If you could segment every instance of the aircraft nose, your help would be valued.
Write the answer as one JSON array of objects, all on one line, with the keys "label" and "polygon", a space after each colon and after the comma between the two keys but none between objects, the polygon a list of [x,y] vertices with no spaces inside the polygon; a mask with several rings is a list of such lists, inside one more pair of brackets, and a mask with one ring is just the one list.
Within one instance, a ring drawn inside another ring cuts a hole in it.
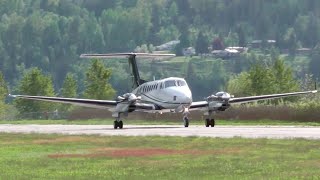
[{"label": "aircraft nose", "polygon": [[182,94],[181,95],[183,103],[190,104],[192,103],[192,97],[191,92],[185,92]]},{"label": "aircraft nose", "polygon": [[187,97],[185,98],[187,103],[190,104],[192,103],[192,98],[191,97]]}]

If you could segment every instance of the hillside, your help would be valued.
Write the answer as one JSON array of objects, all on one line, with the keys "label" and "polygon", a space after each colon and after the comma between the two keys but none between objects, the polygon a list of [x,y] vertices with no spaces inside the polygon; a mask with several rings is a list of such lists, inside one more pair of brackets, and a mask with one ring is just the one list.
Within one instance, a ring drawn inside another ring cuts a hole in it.
[{"label": "hillside", "polygon": [[[133,51],[136,47],[144,44],[151,49],[159,45],[172,40],[180,40],[180,44],[173,52],[179,54],[182,47],[199,46],[209,47],[215,39],[220,38],[224,46],[245,46],[253,40],[265,40],[272,39],[277,40],[273,50],[280,52],[287,50],[290,56],[286,60],[294,69],[297,78],[302,78],[301,74],[312,73],[319,77],[319,71],[311,68],[317,66],[317,52],[301,57],[296,56],[295,50],[302,47],[314,49],[319,41],[320,37],[320,2],[316,0],[299,1],[295,0],[285,0],[259,1],[244,0],[240,1],[232,0],[225,1],[215,0],[161,0],[157,1],[139,0],[93,0],[89,1],[77,0],[5,0],[0,2],[0,65],[0,70],[13,91],[24,73],[33,67],[38,67],[52,76],[56,92],[61,88],[63,80],[68,72],[74,73],[79,83],[79,96],[83,90],[84,73],[89,64],[78,58],[81,53],[100,53]],[[208,82],[208,87],[199,87],[195,95],[200,98],[201,94],[221,90],[231,75],[246,70],[252,61],[251,54],[255,54],[261,59],[266,58],[271,54],[269,49],[263,47],[261,51],[250,53],[250,57],[244,56],[232,61],[210,60],[192,60],[192,64],[188,65],[189,60],[178,57],[170,66],[155,64],[151,67],[159,74],[152,74],[148,71],[149,65],[142,66],[142,74],[152,79],[169,76],[185,76],[188,69],[193,70],[197,77],[197,81],[189,80],[191,86],[198,86],[197,82]],[[117,62],[110,62],[109,67],[113,69],[112,85],[121,93],[127,90],[128,78],[125,74],[125,64]],[[203,41],[199,44],[198,44],[201,31]],[[315,59],[309,69],[309,60]],[[175,61],[180,61],[183,65],[178,65]]]}]

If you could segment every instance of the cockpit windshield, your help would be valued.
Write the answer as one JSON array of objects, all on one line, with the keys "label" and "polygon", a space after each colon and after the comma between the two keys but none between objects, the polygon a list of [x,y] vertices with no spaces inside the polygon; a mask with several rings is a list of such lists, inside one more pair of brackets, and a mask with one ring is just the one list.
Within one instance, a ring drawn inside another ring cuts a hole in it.
[{"label": "cockpit windshield", "polygon": [[185,81],[179,80],[177,82],[178,86],[186,86],[187,85]]},{"label": "cockpit windshield", "polygon": [[165,84],[165,88],[176,86],[187,86],[187,83],[185,81],[181,80],[168,80],[163,84]]},{"label": "cockpit windshield", "polygon": [[176,86],[176,84],[175,80],[167,80],[169,81],[165,81],[165,86],[166,88],[174,86]]},{"label": "cockpit windshield", "polygon": [[216,92],[216,96],[220,96],[219,97],[224,95],[226,93],[222,92],[218,92],[217,94]]}]

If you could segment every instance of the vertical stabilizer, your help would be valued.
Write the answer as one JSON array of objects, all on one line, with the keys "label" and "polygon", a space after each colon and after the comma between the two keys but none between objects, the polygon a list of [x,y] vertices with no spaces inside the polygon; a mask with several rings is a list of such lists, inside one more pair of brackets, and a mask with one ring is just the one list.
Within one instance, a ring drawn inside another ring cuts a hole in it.
[{"label": "vertical stabilizer", "polygon": [[138,87],[145,82],[147,81],[141,79],[140,76],[138,69],[138,66],[136,60],[136,55],[134,54],[132,55],[130,55],[128,59],[129,66],[131,73],[132,81],[133,83],[132,88],[134,89]]},{"label": "vertical stabilizer", "polygon": [[157,59],[173,57],[176,55],[174,54],[159,54],[139,53],[113,53],[111,54],[83,54],[79,57],[82,58],[87,58],[92,59],[90,58],[104,59],[123,58],[128,58],[128,61],[131,75],[133,84],[132,88],[134,89],[138,87],[142,84],[146,82],[146,81],[140,78],[138,67],[136,60],[136,57],[149,58],[159,58]]}]

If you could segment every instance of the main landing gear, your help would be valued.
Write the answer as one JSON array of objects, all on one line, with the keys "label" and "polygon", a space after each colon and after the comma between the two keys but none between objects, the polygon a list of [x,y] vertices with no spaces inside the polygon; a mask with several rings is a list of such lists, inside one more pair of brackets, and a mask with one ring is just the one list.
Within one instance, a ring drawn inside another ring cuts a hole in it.
[{"label": "main landing gear", "polygon": [[123,122],[124,121],[120,120],[120,118],[117,118],[114,122],[114,129],[118,129],[116,128],[122,129],[123,127]]},{"label": "main landing gear", "polygon": [[213,111],[209,111],[203,115],[206,115],[207,117],[205,120],[205,126],[207,127],[211,127],[209,126],[214,127],[215,125],[215,119],[213,118],[213,114],[216,112]]},{"label": "main landing gear", "polygon": [[212,119],[207,118],[205,121],[205,126],[207,127],[211,127],[209,126],[214,127],[215,125],[215,119],[212,118]]}]

